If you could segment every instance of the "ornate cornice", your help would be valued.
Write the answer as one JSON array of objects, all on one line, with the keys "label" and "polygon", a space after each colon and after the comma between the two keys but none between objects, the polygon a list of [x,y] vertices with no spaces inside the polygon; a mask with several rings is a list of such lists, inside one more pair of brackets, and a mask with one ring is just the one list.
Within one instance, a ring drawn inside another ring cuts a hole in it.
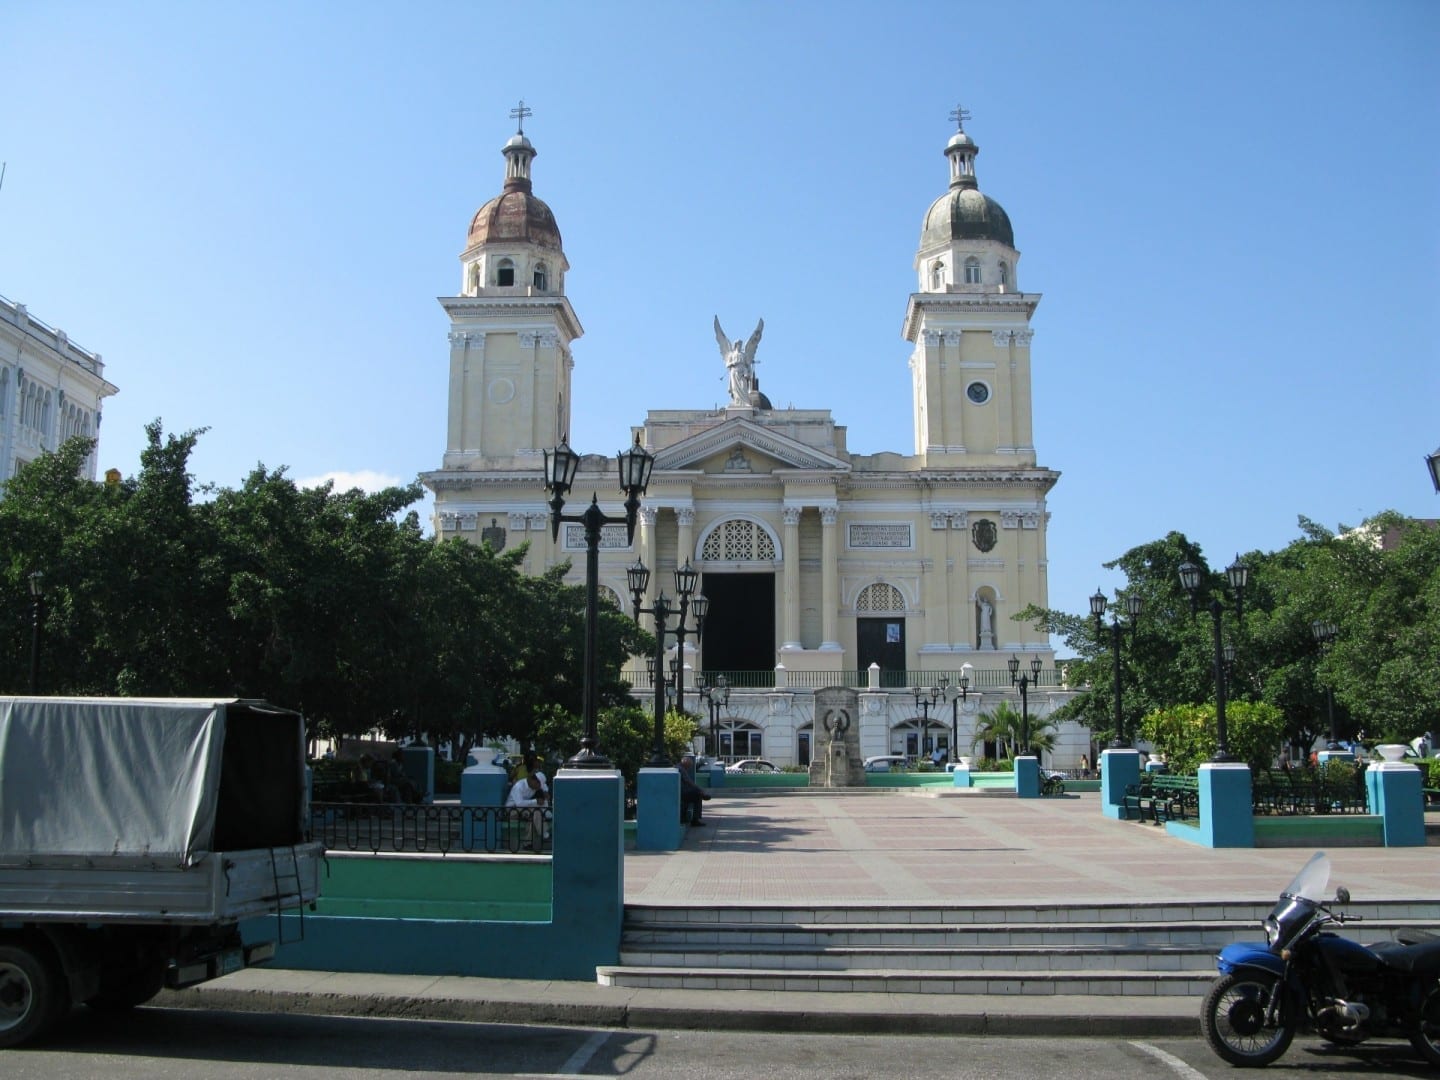
[{"label": "ornate cornice", "polygon": [[655,471],[690,468],[720,453],[739,447],[761,453],[790,468],[834,472],[849,472],[848,462],[773,431],[744,417],[735,417],[663,449],[656,454]]},{"label": "ornate cornice", "polygon": [[[519,329],[536,329],[533,324],[538,316],[552,318],[563,330],[567,338],[572,340],[583,335],[584,331],[568,299],[562,295],[490,297],[444,296],[436,298],[453,322],[479,320],[500,316],[510,318],[522,317],[533,325],[515,327]],[[492,331],[509,328],[491,327]]]},{"label": "ornate cornice", "polygon": [[915,342],[920,331],[920,322],[925,315],[950,315],[969,316],[985,314],[1010,315],[1023,315],[1027,323],[1040,303],[1041,293],[948,293],[944,294],[916,293],[911,295],[902,329],[902,337]]}]

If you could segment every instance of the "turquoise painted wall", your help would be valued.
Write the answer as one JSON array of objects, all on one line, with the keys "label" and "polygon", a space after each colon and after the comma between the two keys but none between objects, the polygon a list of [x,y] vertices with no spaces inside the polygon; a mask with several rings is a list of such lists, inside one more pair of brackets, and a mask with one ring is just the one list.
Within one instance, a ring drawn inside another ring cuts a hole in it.
[{"label": "turquoise painted wall", "polygon": [[[381,856],[334,859],[315,912],[250,920],[241,927],[247,941],[280,940],[274,966],[302,970],[594,980],[597,965],[618,963],[623,903],[623,784],[618,771],[562,770],[555,778],[555,836],[553,857],[514,856],[518,866],[499,873],[482,860]],[[483,917],[488,903],[511,918],[430,917],[460,911]],[[534,918],[545,891],[541,864],[548,864],[548,918]]]}]

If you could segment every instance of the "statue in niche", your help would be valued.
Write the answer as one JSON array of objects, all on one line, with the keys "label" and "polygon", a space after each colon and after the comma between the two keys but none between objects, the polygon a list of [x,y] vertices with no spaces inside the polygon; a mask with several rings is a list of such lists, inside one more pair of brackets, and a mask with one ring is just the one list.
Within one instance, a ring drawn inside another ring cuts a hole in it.
[{"label": "statue in niche", "polygon": [[727,370],[729,395],[732,405],[747,406],[751,404],[750,395],[756,388],[754,369],[756,363],[755,354],[763,332],[763,318],[759,320],[757,327],[748,340],[742,343],[738,338],[732,341],[725,335],[716,315],[714,322],[714,332]]},{"label": "statue in niche", "polygon": [[994,648],[993,617],[993,605],[984,597],[979,597],[977,603],[979,614],[979,622],[980,644],[982,648]]},{"label": "statue in niche", "polygon": [[838,786],[846,783],[849,771],[849,756],[844,737],[850,723],[848,713],[844,710],[832,710],[825,715],[823,725],[829,737],[830,743],[827,759],[829,774],[827,781],[827,786]]}]

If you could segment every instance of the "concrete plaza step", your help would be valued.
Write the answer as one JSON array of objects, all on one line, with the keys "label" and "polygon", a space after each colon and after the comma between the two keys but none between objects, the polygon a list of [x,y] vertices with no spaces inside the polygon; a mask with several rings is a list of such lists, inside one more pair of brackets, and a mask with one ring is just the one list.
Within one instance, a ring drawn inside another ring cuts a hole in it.
[{"label": "concrete plaza step", "polygon": [[[1028,995],[1191,995],[1202,992],[1214,977],[1214,954],[1231,941],[1257,939],[1270,903],[1241,902],[1012,905],[873,905],[718,907],[627,905],[619,964],[597,969],[600,984],[640,988]],[[1346,913],[1363,917],[1361,941],[1382,940],[1405,927],[1434,927],[1440,923],[1440,901],[1381,901],[1350,906]]]}]

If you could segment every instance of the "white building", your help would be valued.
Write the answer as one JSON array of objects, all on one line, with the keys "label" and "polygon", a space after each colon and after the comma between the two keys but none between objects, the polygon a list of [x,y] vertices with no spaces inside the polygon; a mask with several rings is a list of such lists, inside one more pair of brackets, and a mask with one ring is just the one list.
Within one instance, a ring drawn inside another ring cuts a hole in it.
[{"label": "white building", "polygon": [[[1023,290],[1010,219],[977,185],[974,141],[960,129],[945,146],[950,183],[924,212],[914,263],[917,290],[903,299],[914,425],[912,452],[851,453],[844,429],[826,409],[775,409],[752,374],[764,323],[746,340],[731,340],[713,327],[730,379],[730,403],[721,409],[653,410],[631,432],[657,459],[633,545],[622,526],[606,527],[600,554],[601,595],[629,611],[626,569],[640,558],[673,600],[672,573],[687,562],[700,572],[709,610],[702,642],[685,644],[686,706],[703,713],[696,685],[723,674],[732,690],[712,751],[726,757],[764,756],[778,763],[808,763],[814,743],[814,691],[831,685],[858,688],[863,754],[922,753],[934,746],[967,755],[976,718],[1003,699],[1020,708],[1009,667],[1013,657],[1027,678],[1039,661],[1038,684],[1028,697],[1032,714],[1044,714],[1063,698],[1048,637],[1011,617],[1028,605],[1047,605],[1046,496],[1060,474],[1038,464],[1032,429],[1032,318],[1041,296]],[[584,529],[567,524],[553,542],[541,459],[571,428],[573,350],[584,330],[565,290],[566,259],[555,215],[532,191],[533,145],[522,131],[505,144],[505,186],[471,220],[456,295],[439,298],[450,322],[448,426],[443,465],[422,478],[435,495],[435,534],[503,545],[530,541],[529,572],[571,559],[573,580],[583,581]],[[614,461],[585,457],[574,491],[614,491]],[[918,704],[910,687],[957,686],[963,675],[970,683],[964,701]],[[1073,728],[1053,763],[1072,768],[1089,749],[1087,733]],[[641,659],[628,674],[638,693],[650,696],[652,678]],[[800,370],[806,358],[766,355],[767,364]],[[710,328],[697,327],[693,349],[711,355]],[[622,514],[618,492],[605,513]]]},{"label": "white building", "polygon": [[[30,316],[25,306],[0,297],[0,484],[11,478],[20,467],[47,451],[54,451],[71,436],[98,437],[103,399],[116,393],[118,388],[104,378],[101,357],[72,343],[66,334]],[[82,467],[82,475],[93,481],[96,477],[96,455],[93,451]]]}]

